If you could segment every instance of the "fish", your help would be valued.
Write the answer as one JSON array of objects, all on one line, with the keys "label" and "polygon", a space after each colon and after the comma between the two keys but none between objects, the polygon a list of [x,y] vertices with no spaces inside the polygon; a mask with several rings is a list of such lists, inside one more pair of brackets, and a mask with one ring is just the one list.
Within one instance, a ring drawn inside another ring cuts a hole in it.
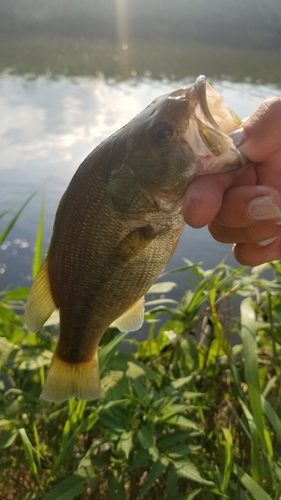
[{"label": "fish", "polygon": [[84,400],[91,400],[101,397],[101,387],[98,362],[98,348],[100,340],[109,326],[113,326],[124,332],[140,329],[144,319],[144,297],[173,254],[185,226],[182,207],[185,189],[196,175],[231,171],[247,164],[248,160],[234,145],[229,134],[241,126],[241,120],[201,74],[192,85],[177,90],[156,99],[131,121],[96,147],[82,163],[74,175],[59,204],[55,218],[51,242],[45,259],[32,285],[25,311],[26,324],[30,331],[38,332],[54,311],[59,309],[60,325],[59,339],[53,355],[41,396],[46,401],[61,402],[73,397]]}]

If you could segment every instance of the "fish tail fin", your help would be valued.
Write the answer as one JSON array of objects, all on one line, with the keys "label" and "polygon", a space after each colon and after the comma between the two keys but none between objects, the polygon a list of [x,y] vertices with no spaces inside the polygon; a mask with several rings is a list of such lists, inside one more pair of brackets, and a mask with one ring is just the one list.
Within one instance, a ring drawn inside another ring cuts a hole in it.
[{"label": "fish tail fin", "polygon": [[47,375],[46,382],[41,395],[41,398],[50,402],[62,402],[74,396],[79,399],[88,400],[96,399],[100,397],[101,391],[97,351],[96,351],[93,357],[90,361],[77,363],[69,363],[60,359],[59,355],[55,352]]},{"label": "fish tail fin", "polygon": [[32,331],[36,332],[41,329],[44,324],[51,315],[57,308],[52,295],[49,277],[47,260],[46,258],[41,267],[39,272],[34,281],[27,301],[25,312],[25,319],[27,327]]}]

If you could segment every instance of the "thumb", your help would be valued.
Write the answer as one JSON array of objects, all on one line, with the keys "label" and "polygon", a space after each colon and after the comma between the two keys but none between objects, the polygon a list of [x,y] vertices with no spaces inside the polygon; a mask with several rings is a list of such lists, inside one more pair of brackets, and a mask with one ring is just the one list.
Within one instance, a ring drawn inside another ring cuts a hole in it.
[{"label": "thumb", "polygon": [[277,153],[281,147],[281,97],[275,97],[266,100],[261,104],[243,124],[243,127],[234,132],[231,136],[235,144],[243,154],[253,162],[261,162]]}]

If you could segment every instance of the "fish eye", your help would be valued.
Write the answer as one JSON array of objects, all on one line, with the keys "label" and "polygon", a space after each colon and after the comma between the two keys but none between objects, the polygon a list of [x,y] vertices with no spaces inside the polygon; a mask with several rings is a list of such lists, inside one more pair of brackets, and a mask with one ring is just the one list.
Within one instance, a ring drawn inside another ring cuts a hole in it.
[{"label": "fish eye", "polygon": [[150,134],[153,140],[159,144],[166,144],[172,137],[174,133],[174,131],[172,125],[168,122],[162,121],[157,122],[153,123],[150,129]]}]

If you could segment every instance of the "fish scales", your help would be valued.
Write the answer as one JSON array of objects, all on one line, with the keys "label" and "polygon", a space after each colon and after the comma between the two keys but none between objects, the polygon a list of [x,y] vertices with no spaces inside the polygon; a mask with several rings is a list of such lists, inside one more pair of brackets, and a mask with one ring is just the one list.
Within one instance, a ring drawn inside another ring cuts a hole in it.
[{"label": "fish scales", "polygon": [[[211,173],[231,170],[245,165],[247,159],[235,148],[228,134],[242,123],[201,76],[194,85],[162,97],[155,101],[127,125],[107,139],[84,160],[71,181],[58,207],[51,241],[47,256],[32,286],[26,309],[26,322],[32,332],[39,330],[55,309],[60,309],[60,332],[58,344],[52,360],[42,397],[50,401],[62,401],[72,396],[82,399],[93,399],[101,395],[97,353],[100,339],[110,324],[124,331],[136,330],[142,325],[144,312],[143,297],[172,256],[184,227],[182,208],[184,190],[193,177],[207,171]],[[212,111],[216,117],[216,122],[212,116]]]},{"label": "fish scales", "polygon": [[[183,215],[180,211],[177,216],[177,224],[173,213],[171,225],[166,219],[159,233],[152,229],[153,238],[145,238],[148,226],[142,228],[130,229],[127,223],[113,219],[107,198],[106,183],[101,181],[97,171],[103,165],[97,161],[96,168],[89,171],[87,161],[81,168],[80,173],[85,169],[85,174],[74,177],[60,206],[54,230],[55,237],[52,241],[48,252],[49,272],[52,292],[56,305],[61,311],[61,330],[69,332],[62,337],[57,350],[60,357],[71,362],[84,362],[89,352],[89,342],[98,343],[108,324],[121,315],[141,297],[151,285],[156,277],[163,269],[173,247],[175,234],[179,236],[184,227]],[[84,191],[85,184],[90,185],[93,192],[100,192],[96,200],[90,195],[83,201],[83,209],[77,213],[73,197],[79,197],[79,193]],[[131,248],[127,237],[139,233],[140,237],[135,248]],[[66,251],[71,261],[65,266],[64,258]],[[64,216],[75,210],[75,218]],[[145,247],[140,253],[139,246],[143,241]],[[88,330],[96,333],[90,337],[86,334]],[[79,331],[85,331],[84,337],[79,336]],[[102,209],[97,217],[98,204]],[[147,268],[147,273],[143,269],[143,260]],[[87,226],[81,223],[87,219]],[[77,346],[77,338],[81,339]],[[75,256],[74,263],[71,256]]]}]

